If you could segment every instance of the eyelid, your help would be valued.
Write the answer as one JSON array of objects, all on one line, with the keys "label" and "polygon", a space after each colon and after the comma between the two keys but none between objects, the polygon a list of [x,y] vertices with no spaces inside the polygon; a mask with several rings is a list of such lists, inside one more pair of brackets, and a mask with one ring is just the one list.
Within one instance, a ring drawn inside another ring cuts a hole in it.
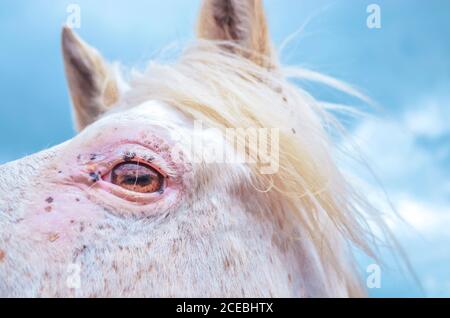
[{"label": "eyelid", "polygon": [[[120,216],[130,215],[139,217],[159,214],[179,203],[184,191],[186,177],[191,176],[191,166],[184,161],[180,162],[179,157],[174,156],[170,147],[159,144],[148,145],[141,142],[127,139],[122,139],[115,141],[110,141],[100,144],[82,146],[83,151],[79,152],[80,148],[67,154],[73,158],[75,164],[66,178],[67,182],[85,191],[88,199],[107,208],[107,212]],[[145,193],[130,191],[110,182],[106,179],[115,166],[126,161],[132,161],[147,165],[158,172],[163,176],[163,192],[151,192]],[[124,156],[129,153],[134,154],[133,159],[124,160]],[[96,181],[89,174],[94,173],[99,177]]]},{"label": "eyelid", "polygon": [[[161,174],[162,178],[162,182],[161,187],[162,191],[150,192],[146,193],[142,192],[138,192],[130,190],[113,183],[111,179],[113,169],[117,166],[123,163],[138,163],[138,160],[130,161],[125,161],[122,159],[118,159],[108,163],[108,167],[103,168],[99,177],[99,180],[95,182],[97,185],[94,189],[100,189],[104,190],[114,197],[127,201],[133,204],[141,205],[145,205],[155,203],[166,194],[166,190],[168,187],[168,180],[165,175]],[[145,163],[145,165],[156,171],[160,170],[156,168],[152,168],[155,166]],[[144,164],[144,161],[140,160],[141,164]]]},{"label": "eyelid", "polygon": [[136,156],[130,160],[118,159],[108,163],[108,168],[104,170],[103,174],[102,172],[102,177],[111,173],[113,169],[119,165],[124,163],[128,163],[132,164],[134,163],[138,165],[147,166],[152,169],[159,173],[164,178],[168,178],[169,174],[161,168],[161,166],[155,163],[153,160],[150,162],[147,160]]},{"label": "eyelid", "polygon": [[[135,149],[138,147],[127,147],[115,151],[106,155],[98,164],[99,179],[97,187],[101,188],[120,198],[134,203],[143,204],[154,202],[164,195],[172,182],[171,180],[177,178],[172,178],[171,173],[174,170],[166,160],[157,154],[147,151],[147,149]],[[118,166],[125,163],[128,163],[146,166],[153,170],[161,175],[161,191],[145,193],[133,191],[120,186],[112,182],[112,171]]]}]

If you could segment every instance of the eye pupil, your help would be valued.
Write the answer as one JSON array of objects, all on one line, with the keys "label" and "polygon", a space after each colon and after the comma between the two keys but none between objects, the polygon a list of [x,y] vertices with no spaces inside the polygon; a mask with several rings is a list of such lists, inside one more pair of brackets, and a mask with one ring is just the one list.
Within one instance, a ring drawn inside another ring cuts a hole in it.
[{"label": "eye pupil", "polygon": [[147,185],[152,181],[152,177],[149,175],[142,175],[140,176],[125,176],[123,180],[124,183],[129,184],[137,184],[143,186]]},{"label": "eye pupil", "polygon": [[163,176],[153,168],[138,162],[126,162],[118,165],[112,170],[111,177],[111,182],[125,189],[136,192],[144,193],[161,192],[163,184]]},{"label": "eye pupil", "polygon": [[138,176],[136,182],[141,185],[148,185],[152,180],[151,176],[149,175],[145,175],[141,176]]}]

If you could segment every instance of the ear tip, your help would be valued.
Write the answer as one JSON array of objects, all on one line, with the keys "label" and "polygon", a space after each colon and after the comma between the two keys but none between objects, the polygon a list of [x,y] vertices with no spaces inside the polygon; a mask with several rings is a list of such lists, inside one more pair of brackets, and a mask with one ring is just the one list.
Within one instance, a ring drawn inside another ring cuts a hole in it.
[{"label": "ear tip", "polygon": [[63,38],[67,38],[69,36],[73,34],[73,33],[72,29],[68,26],[63,24],[61,33]]},{"label": "ear tip", "polygon": [[61,38],[62,44],[63,49],[68,47],[71,44],[75,43],[80,42],[77,35],[76,34],[69,26],[65,25],[62,28],[61,34]]}]

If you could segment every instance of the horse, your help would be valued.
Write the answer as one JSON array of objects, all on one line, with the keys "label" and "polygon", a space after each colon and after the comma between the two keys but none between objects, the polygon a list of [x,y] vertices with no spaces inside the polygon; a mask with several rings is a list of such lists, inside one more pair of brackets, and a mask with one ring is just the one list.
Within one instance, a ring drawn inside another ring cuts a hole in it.
[{"label": "horse", "polygon": [[134,70],[128,76],[67,27],[62,28],[62,52],[77,133],[72,139],[46,150],[0,166],[0,296],[7,297],[362,297],[368,295],[353,254],[356,248],[372,256],[372,229],[369,218],[384,226],[366,198],[351,184],[349,177],[336,162],[332,130],[339,130],[338,120],[324,104],[293,82],[293,78],[323,82],[359,97],[350,87],[326,76],[300,68],[281,65],[271,42],[262,0],[211,0],[202,2],[196,29],[197,38],[183,48],[176,60],[163,63],[152,60],[144,71]]}]

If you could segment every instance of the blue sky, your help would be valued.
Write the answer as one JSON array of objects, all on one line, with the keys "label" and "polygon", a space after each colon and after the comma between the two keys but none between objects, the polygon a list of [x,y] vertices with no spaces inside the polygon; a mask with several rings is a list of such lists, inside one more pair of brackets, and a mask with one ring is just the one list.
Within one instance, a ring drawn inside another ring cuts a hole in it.
[{"label": "blue sky", "polygon": [[[280,45],[285,38],[303,26],[302,30],[280,56],[284,63],[304,66],[325,73],[354,84],[379,103],[383,108],[349,126],[353,135],[361,146],[399,213],[415,230],[395,222],[391,224],[409,256],[424,287],[422,292],[391,265],[391,258],[386,255],[385,259],[389,266],[382,273],[382,288],[369,291],[374,296],[450,296],[450,168],[450,9],[450,2],[441,0],[380,0],[376,1],[354,0],[265,0],[272,36],[276,45]],[[69,101],[60,53],[60,28],[66,22],[68,4],[76,2],[81,6],[81,29],[77,30],[84,39],[93,44],[110,60],[119,60],[130,66],[142,66],[161,49],[174,42],[185,42],[191,38],[199,0],[57,1],[8,0],[3,2],[0,14],[0,142],[0,163],[15,159],[59,143],[73,136]],[[381,7],[381,29],[368,29],[366,8],[373,2]],[[310,89],[319,97],[336,102],[354,102],[331,90],[317,88],[311,84]],[[368,190],[375,203],[380,201],[376,191]],[[362,268],[367,260],[361,260]]]}]

